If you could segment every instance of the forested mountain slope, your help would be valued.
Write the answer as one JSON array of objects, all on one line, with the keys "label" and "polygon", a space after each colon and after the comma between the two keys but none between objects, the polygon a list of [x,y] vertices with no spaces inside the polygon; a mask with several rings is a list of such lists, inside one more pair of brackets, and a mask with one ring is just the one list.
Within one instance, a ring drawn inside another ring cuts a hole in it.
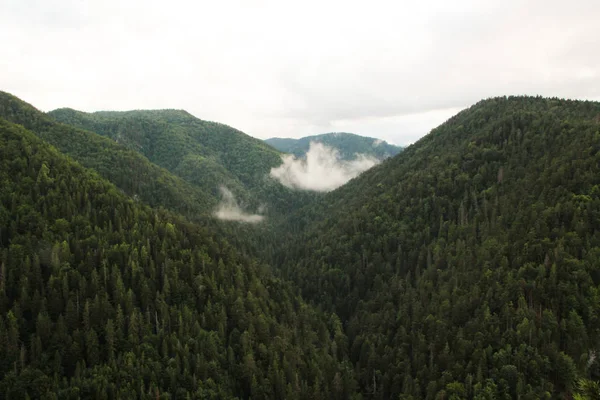
[{"label": "forested mountain slope", "polygon": [[283,276],[299,284],[306,299],[340,316],[349,340],[345,349],[355,367],[360,390],[374,398],[475,398],[480,399],[511,398],[532,399],[569,397],[576,377],[600,377],[596,355],[600,342],[600,103],[526,97],[492,98],[463,111],[402,152],[326,196],[324,200],[297,212],[283,229],[304,232],[290,237],[274,263],[281,266]]},{"label": "forested mountain slope", "polygon": [[[7,93],[0,91],[0,117],[14,123],[20,124],[86,167],[93,169],[128,195],[153,207],[162,207],[182,215],[211,229],[215,233],[227,238],[241,252],[252,254],[273,253],[275,244],[272,230],[268,227],[288,212],[317,198],[319,194],[308,192],[294,192],[265,175],[262,179],[263,185],[250,189],[243,185],[235,192],[235,184],[228,187],[238,195],[238,202],[248,210],[262,208],[267,217],[264,222],[256,226],[227,222],[219,223],[214,217],[215,210],[222,199],[217,187],[196,185],[149,161],[144,155],[125,147],[125,143],[116,141],[93,132],[58,122],[29,104]],[[212,181],[216,185],[232,183],[226,179],[222,182]],[[210,171],[202,171],[197,176],[210,175]]]},{"label": "forested mountain slope", "polygon": [[371,138],[350,133],[338,132],[304,137],[299,139],[283,138],[271,138],[264,141],[282,152],[291,153],[298,157],[304,157],[308,151],[311,142],[322,143],[337,150],[342,160],[350,160],[355,158],[357,154],[361,154],[374,157],[380,160],[396,155],[402,150],[402,148],[388,143],[379,139]]},{"label": "forested mountain slope", "polygon": [[[0,91],[0,398],[67,398],[324,398],[423,399],[571,398],[577,378],[599,379],[600,316],[600,103],[526,97],[495,98],[481,102],[451,118],[420,141],[325,196],[290,190],[267,178],[270,167],[280,161],[278,152],[232,128],[196,119],[182,110],[87,113],[58,109],[52,118]],[[228,185],[245,204],[270,208],[276,217],[257,227],[219,224],[202,217],[198,226],[172,213],[207,216],[213,213],[219,184]],[[274,279],[267,263],[286,280]],[[298,286],[307,306],[287,280]],[[247,254],[262,254],[262,263]],[[1,118],[23,125],[34,134]],[[75,163],[47,143],[81,163]]]},{"label": "forested mountain slope", "polygon": [[0,91],[0,118],[22,125],[65,154],[69,155],[84,166],[95,170],[103,177],[110,181],[130,196],[135,197],[154,207],[161,206],[188,216],[212,214],[218,200],[212,193],[204,191],[175,176],[159,166],[153,164],[141,155],[97,134],[57,122],[32,106],[9,94]]},{"label": "forested mountain slope", "polygon": [[152,162],[165,168],[208,193],[218,196],[219,186],[224,185],[228,188],[254,212],[263,204],[272,212],[287,213],[290,209],[314,198],[315,194],[305,192],[296,194],[269,177],[270,169],[281,164],[280,152],[260,140],[250,137],[242,132],[223,124],[201,120],[182,110],[145,110],[122,112],[101,112],[87,113],[64,108],[49,112],[50,116],[61,122],[98,133],[144,155]]},{"label": "forested mountain slope", "polygon": [[80,166],[25,129],[0,118],[0,398],[110,399],[121,398],[348,398],[353,391],[353,371],[344,361],[345,336],[335,315],[328,319],[303,303],[284,282],[272,278],[256,261],[238,255],[226,242],[168,212],[155,210],[131,199],[95,173]]}]

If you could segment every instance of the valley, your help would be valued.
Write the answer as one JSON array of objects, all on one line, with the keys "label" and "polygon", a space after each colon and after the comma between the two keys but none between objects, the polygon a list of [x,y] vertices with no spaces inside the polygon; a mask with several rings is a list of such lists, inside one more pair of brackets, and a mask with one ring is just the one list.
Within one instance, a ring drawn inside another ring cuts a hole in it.
[{"label": "valley", "polygon": [[[6,92],[0,94],[0,398],[41,398],[422,399],[571,398],[600,378],[596,353],[600,347],[600,102],[525,96],[497,97],[482,100],[457,114],[408,147],[402,149],[352,134],[331,134],[299,141],[261,141],[223,124],[201,120],[180,109],[87,113],[65,108],[45,113]],[[300,160],[308,155],[311,141],[332,147],[343,163],[362,153],[378,160],[340,184],[320,190],[286,184],[273,173],[291,154]]]}]

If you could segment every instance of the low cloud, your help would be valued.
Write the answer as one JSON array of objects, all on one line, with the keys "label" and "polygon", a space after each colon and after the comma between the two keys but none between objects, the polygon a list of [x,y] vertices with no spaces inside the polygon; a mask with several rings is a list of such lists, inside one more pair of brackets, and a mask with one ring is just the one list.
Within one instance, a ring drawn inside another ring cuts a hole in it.
[{"label": "low cloud", "polygon": [[311,142],[305,159],[299,159],[292,155],[282,155],[283,165],[271,169],[270,175],[284,185],[291,188],[324,192],[333,190],[341,186],[364,171],[379,163],[377,159],[361,154],[357,154],[355,160],[345,161],[341,160],[337,150],[318,142]]},{"label": "low cloud", "polygon": [[220,189],[222,197],[222,200],[217,209],[215,215],[218,219],[231,221],[235,221],[249,223],[259,223],[265,218],[263,215],[246,213],[239,206],[232,192],[226,186],[221,186]]},{"label": "low cloud", "polygon": [[372,146],[376,148],[377,147],[386,142],[384,142],[384,141],[380,139],[376,139],[375,141],[374,139]]}]

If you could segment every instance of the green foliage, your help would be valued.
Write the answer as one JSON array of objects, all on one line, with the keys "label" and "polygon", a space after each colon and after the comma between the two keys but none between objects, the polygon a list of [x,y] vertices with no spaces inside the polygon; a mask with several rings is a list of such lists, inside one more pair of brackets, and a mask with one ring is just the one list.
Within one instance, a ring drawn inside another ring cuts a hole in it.
[{"label": "green foliage", "polygon": [[[600,345],[600,103],[524,97],[486,99],[454,117],[415,144],[328,195],[296,197],[292,191],[260,179],[278,159],[278,153],[228,127],[198,120],[179,110],[87,114],[58,109],[53,116],[109,137],[57,123],[29,106],[3,93],[0,97],[0,116],[23,125],[54,148],[24,129],[0,120],[0,398],[236,398],[509,399],[596,398],[600,369],[595,355]],[[248,205],[265,200],[278,215],[260,228],[219,224],[202,219],[190,222],[177,214],[209,213],[217,200],[212,185],[225,182]]]},{"label": "green foliage", "polygon": [[600,399],[600,383],[597,381],[592,381],[588,379],[578,379],[576,387],[576,392],[573,397],[574,400],[595,400]]},{"label": "green foliage", "polygon": [[349,133],[337,132],[305,137],[300,139],[280,138],[273,138],[265,140],[266,143],[283,152],[294,154],[297,157],[304,157],[309,149],[310,143],[315,142],[322,143],[337,150],[341,159],[346,160],[350,160],[355,158],[357,154],[362,154],[374,157],[381,160],[395,155],[402,151],[402,148],[377,139],[357,135]]},{"label": "green foliage", "polygon": [[[415,144],[315,203],[295,213],[281,229],[284,245],[272,263],[281,266],[282,276],[298,284],[305,298],[340,317],[349,341],[346,349],[355,368],[362,393],[379,393],[378,398],[529,398],[562,398],[571,394],[576,378],[591,374],[598,379],[596,362],[590,355],[600,347],[600,272],[600,140],[600,103],[524,97],[487,99],[457,115]],[[291,226],[302,233],[285,234]]]},{"label": "green foliage", "polygon": [[103,135],[124,146],[143,155],[151,162],[168,170],[205,193],[210,193],[214,198],[219,196],[218,187],[225,184],[248,209],[253,212],[263,204],[267,204],[269,213],[276,217],[300,206],[317,195],[309,193],[295,193],[267,176],[272,168],[281,164],[280,153],[260,140],[251,137],[235,129],[223,124],[201,120],[182,110],[165,110],[85,113],[69,109],[58,109],[48,114],[58,121]]},{"label": "green foliage", "polygon": [[347,398],[354,390],[353,371],[343,353],[338,351],[335,343],[348,341],[337,325],[329,326],[326,316],[303,303],[288,284],[272,277],[260,262],[237,253],[232,246],[208,230],[163,210],[152,209],[129,198],[97,174],[70,160],[26,130],[0,118],[0,213],[3,217],[0,244],[0,398],[254,398]]},{"label": "green foliage", "polygon": [[[44,140],[83,165],[96,171],[130,196],[154,207],[163,207],[188,216],[211,214],[217,202],[217,198],[209,192],[204,191],[171,174],[166,170],[150,162],[145,157],[110,140],[93,133],[57,122],[28,104],[4,92],[0,92],[0,118],[22,125]],[[45,172],[41,170],[38,179],[42,179]]]},{"label": "green foliage", "polygon": [[[57,110],[47,115],[9,94],[0,91],[0,118],[20,124],[86,167],[93,169],[134,199],[154,207],[164,208],[182,215],[193,221],[209,227],[217,234],[227,238],[240,252],[257,255],[274,253],[275,236],[270,226],[295,209],[317,198],[319,194],[308,192],[294,192],[268,177],[269,168],[279,160],[279,153],[263,143],[225,125],[198,120],[185,112],[173,110],[117,113],[108,112],[88,114],[68,109]],[[263,208],[267,215],[266,223],[253,226],[218,222],[212,217],[220,198],[218,187],[223,184],[233,191],[244,209],[251,211]],[[58,123],[56,118],[72,125]],[[105,137],[86,129],[96,130]],[[44,171],[42,171],[38,179],[43,179]],[[0,210],[0,223],[3,217]]]}]

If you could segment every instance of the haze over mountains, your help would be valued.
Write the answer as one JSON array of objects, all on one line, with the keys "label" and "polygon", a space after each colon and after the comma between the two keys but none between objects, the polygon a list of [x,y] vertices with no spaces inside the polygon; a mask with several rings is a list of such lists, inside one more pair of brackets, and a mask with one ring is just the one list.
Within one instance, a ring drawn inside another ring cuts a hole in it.
[{"label": "haze over mountains", "polygon": [[277,150],[226,125],[206,122],[178,110],[84,113],[65,108],[45,114],[13,96],[0,92],[0,395],[7,398],[151,398],[314,399],[562,398],[585,394],[600,377],[596,355],[600,339],[600,103],[525,96],[490,98],[461,112],[395,156],[373,161],[373,166],[339,187],[326,186],[327,176],[302,187],[303,174],[313,174],[311,156],[321,153],[337,162],[321,170],[333,176],[340,165],[350,168],[355,161],[317,142],[302,160]]}]

